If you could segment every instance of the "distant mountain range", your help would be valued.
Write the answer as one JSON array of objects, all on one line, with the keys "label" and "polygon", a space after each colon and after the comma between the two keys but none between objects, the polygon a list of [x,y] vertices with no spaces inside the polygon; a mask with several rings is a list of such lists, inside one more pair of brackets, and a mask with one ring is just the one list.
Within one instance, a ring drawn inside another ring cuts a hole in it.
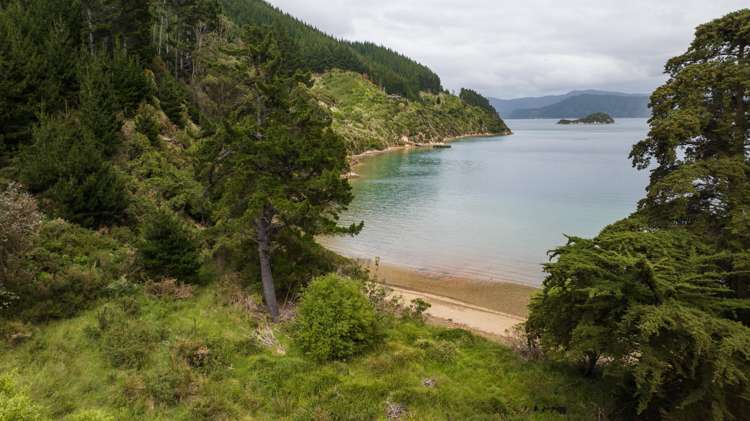
[{"label": "distant mountain range", "polygon": [[489,98],[491,103],[503,118],[520,119],[547,118],[551,119],[568,118],[580,118],[596,112],[604,112],[615,118],[645,118],[650,116],[650,111],[648,107],[649,96],[644,94],[631,94],[616,92],[593,90],[578,90],[562,95],[508,99]]}]

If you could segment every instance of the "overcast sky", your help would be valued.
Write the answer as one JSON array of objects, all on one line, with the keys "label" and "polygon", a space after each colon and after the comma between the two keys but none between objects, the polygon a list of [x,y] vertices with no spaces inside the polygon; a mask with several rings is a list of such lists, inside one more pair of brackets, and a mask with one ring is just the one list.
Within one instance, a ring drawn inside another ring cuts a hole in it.
[{"label": "overcast sky", "polygon": [[437,72],[448,89],[473,88],[487,95],[503,98],[563,93],[575,89],[595,88],[636,93],[649,92],[663,81],[662,71],[665,60],[686,50],[697,25],[749,5],[747,0],[410,0],[269,0],[272,4],[334,36],[351,40],[372,41],[396,50],[428,66]]}]

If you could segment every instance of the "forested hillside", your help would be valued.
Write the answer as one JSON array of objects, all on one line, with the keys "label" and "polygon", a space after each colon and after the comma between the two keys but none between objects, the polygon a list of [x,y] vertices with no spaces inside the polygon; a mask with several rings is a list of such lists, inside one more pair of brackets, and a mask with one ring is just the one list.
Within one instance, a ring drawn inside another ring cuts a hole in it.
[{"label": "forested hillside", "polygon": [[[505,130],[499,118],[442,92],[437,76],[414,62],[372,44],[343,44],[278,13],[262,2],[246,2],[287,22],[273,26],[242,26],[226,16],[217,0],[154,1],[144,0],[9,0],[0,2],[0,355],[0,420],[108,421],[138,419],[328,419],[377,418],[391,413],[432,418],[447,411],[468,417],[507,413],[557,414],[559,406],[575,413],[591,413],[599,401],[566,393],[537,405],[538,385],[567,392],[577,376],[533,364],[536,375],[504,383],[515,395],[501,398],[491,365],[466,370],[463,361],[479,361],[500,354],[496,363],[527,374],[526,363],[505,349],[463,332],[425,327],[421,306],[388,302],[360,268],[316,245],[316,235],[357,234],[363,225],[339,226],[338,216],[351,200],[348,154],[363,147],[383,147],[402,136],[435,138],[472,131]],[[362,123],[354,109],[379,110],[368,98],[387,104],[387,135],[373,136],[379,125],[369,126],[360,139],[343,127]],[[357,74],[331,69],[348,66],[334,51],[353,57]],[[320,80],[361,86],[361,91],[338,91]],[[431,128],[447,112],[454,118],[445,127]],[[432,404],[437,394],[447,394],[444,409]],[[471,377],[487,377],[487,384],[464,384]],[[307,71],[325,71],[315,82]],[[310,67],[308,57],[324,60]]]},{"label": "forested hillside", "polygon": [[438,93],[443,90],[438,76],[428,68],[396,52],[372,43],[352,42],[338,40],[260,0],[221,0],[227,16],[239,24],[267,25],[288,42],[284,45],[293,51],[295,67],[313,72],[320,73],[336,68],[364,74],[371,80],[383,88],[389,93],[417,99],[422,91]]},{"label": "forested hillside", "polygon": [[491,108],[473,105],[462,99],[446,93],[435,94],[423,92],[418,100],[390,96],[359,74],[343,71],[335,70],[317,77],[312,92],[330,111],[333,118],[333,129],[347,140],[349,150],[354,154],[373,149],[379,150],[408,143],[418,143],[441,142],[448,138],[472,134],[509,134],[510,130]]}]

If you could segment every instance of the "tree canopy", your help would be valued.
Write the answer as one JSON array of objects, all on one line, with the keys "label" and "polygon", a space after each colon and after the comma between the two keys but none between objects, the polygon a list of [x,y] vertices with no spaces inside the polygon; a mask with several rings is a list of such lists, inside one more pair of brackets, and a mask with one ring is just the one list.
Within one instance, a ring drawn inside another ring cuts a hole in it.
[{"label": "tree canopy", "polygon": [[281,232],[306,239],[325,233],[357,233],[361,226],[342,228],[337,225],[338,214],[352,199],[348,181],[341,177],[348,167],[345,142],[331,130],[331,118],[309,93],[309,76],[300,72],[290,73],[283,68],[278,43],[273,34],[251,28],[242,33],[241,42],[231,53],[236,61],[228,76],[249,95],[240,97],[236,109],[223,120],[220,130],[202,148],[207,183],[217,196],[216,221],[241,237],[250,237],[257,245],[265,300],[273,317],[279,315],[271,269],[271,255]]},{"label": "tree canopy", "polygon": [[553,251],[542,293],[533,299],[527,329],[531,339],[553,355],[583,363],[590,374],[599,368],[618,382],[624,418],[739,419],[750,410],[750,269],[750,220],[747,216],[750,204],[748,145],[750,73],[750,10],[745,9],[700,26],[688,51],[666,63],[669,80],[651,96],[653,112],[648,137],[634,146],[631,156],[635,168],[651,170],[651,183],[634,216],[610,226],[593,240],[570,237],[568,244]]}]

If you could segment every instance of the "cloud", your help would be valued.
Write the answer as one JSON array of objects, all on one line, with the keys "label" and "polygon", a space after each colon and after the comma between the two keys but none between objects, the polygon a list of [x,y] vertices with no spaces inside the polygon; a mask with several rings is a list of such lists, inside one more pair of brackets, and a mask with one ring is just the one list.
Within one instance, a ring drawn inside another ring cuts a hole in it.
[{"label": "cloud", "polygon": [[549,0],[329,0],[321,1],[299,0],[269,0],[277,7],[339,38],[375,42],[394,49],[430,67],[440,75],[446,88],[457,90],[467,86],[489,95],[503,98],[566,92],[570,90],[594,88],[647,93],[664,81],[663,66],[667,59],[684,51],[690,43],[696,26],[748,5],[746,0],[569,0],[564,2]]}]

